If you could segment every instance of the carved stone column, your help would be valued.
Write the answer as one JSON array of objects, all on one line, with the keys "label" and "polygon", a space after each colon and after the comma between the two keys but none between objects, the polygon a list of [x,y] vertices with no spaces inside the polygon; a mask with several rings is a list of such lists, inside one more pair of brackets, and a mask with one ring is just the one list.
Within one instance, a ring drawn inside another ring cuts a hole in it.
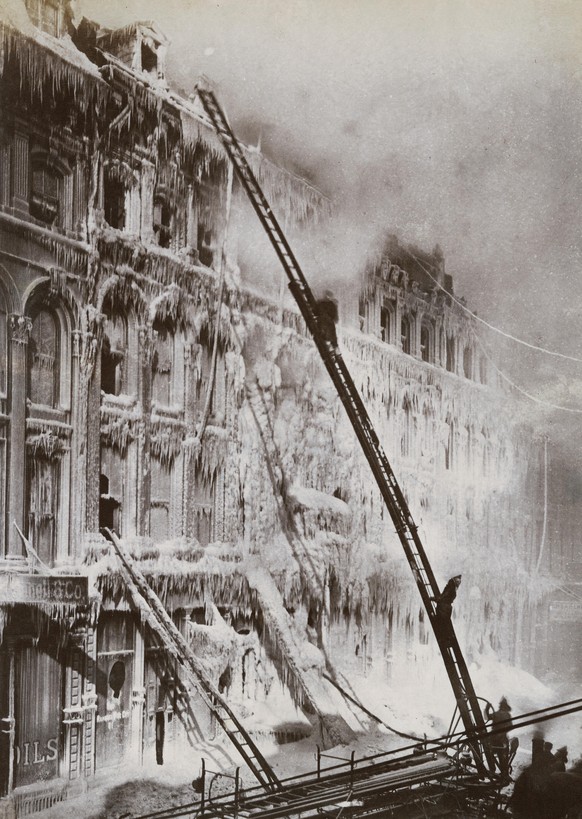
[{"label": "carved stone column", "polygon": [[83,737],[82,758],[82,770],[86,778],[93,775],[95,771],[95,740],[97,701],[96,686],[96,654],[97,648],[96,629],[91,627],[87,629],[85,643],[85,689],[81,698],[83,709],[84,720],[82,732]]},{"label": "carved stone column", "polygon": [[3,713],[0,719],[0,755],[3,761],[0,769],[3,780],[0,785],[6,788],[7,793],[12,792],[14,781],[14,763],[15,723],[15,647],[13,639],[7,638],[5,649],[0,655],[0,661],[3,667],[3,680],[6,687],[5,692],[2,697],[3,701]]},{"label": "carved stone column", "polygon": [[82,774],[83,727],[85,720],[85,713],[83,703],[83,651],[86,635],[85,629],[79,629],[71,634],[69,638],[69,660],[66,670],[65,706],[63,710],[63,723],[65,730],[64,752],[65,756],[65,771],[68,771],[68,778],[72,780],[78,779]]},{"label": "carved stone column", "polygon": [[11,440],[9,466],[10,481],[8,488],[8,519],[10,523],[8,535],[8,556],[25,561],[22,541],[13,523],[15,523],[25,532],[24,512],[25,508],[25,470],[26,404],[27,362],[28,341],[32,327],[32,321],[27,315],[10,314],[10,360],[11,388],[8,393],[11,397]]},{"label": "carved stone column", "polygon": [[139,362],[142,374],[142,382],[141,401],[143,409],[143,418],[142,433],[138,439],[137,462],[137,470],[134,474],[138,475],[137,484],[137,504],[138,512],[137,531],[140,536],[149,536],[150,526],[149,517],[151,493],[151,455],[150,448],[151,426],[151,397],[153,341],[151,328],[143,325],[139,330]]},{"label": "carved stone column", "polygon": [[15,129],[12,155],[13,161],[13,203],[15,211],[23,215],[28,216],[29,210],[29,138],[27,133]]},{"label": "carved stone column", "polygon": [[143,725],[145,701],[145,689],[144,685],[145,669],[145,651],[143,634],[138,627],[134,630],[134,658],[131,707],[131,744],[133,760],[141,764],[143,760]]}]

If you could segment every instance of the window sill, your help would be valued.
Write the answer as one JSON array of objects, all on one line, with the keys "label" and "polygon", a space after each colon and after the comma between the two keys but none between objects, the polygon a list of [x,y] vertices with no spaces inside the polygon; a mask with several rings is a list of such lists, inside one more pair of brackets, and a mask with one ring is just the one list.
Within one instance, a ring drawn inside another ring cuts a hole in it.
[{"label": "window sill", "polygon": [[6,208],[6,206],[0,206],[0,223],[13,226],[39,236],[43,236],[52,240],[60,241],[79,250],[88,252],[90,248],[79,232],[66,230],[63,228],[52,228],[45,225],[40,221],[29,215],[17,211],[13,208]]}]

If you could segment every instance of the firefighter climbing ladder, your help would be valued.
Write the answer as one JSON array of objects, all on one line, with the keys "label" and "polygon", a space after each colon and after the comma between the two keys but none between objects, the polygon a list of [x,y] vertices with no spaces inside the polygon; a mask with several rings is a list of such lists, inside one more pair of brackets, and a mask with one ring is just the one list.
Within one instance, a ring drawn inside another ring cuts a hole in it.
[{"label": "firefighter climbing ladder", "polygon": [[206,705],[213,714],[241,755],[258,782],[269,792],[274,792],[279,788],[280,784],[272,769],[238,719],[221,695],[217,688],[210,682],[190,646],[166,611],[161,601],[149,585],[146,579],[127,554],[118,538],[113,533],[109,533],[121,565],[121,574],[132,596],[134,603],[158,640],[166,655],[174,659],[190,682],[194,685]]},{"label": "firefighter climbing ladder", "polygon": [[341,354],[319,333],[317,303],[288,242],[246,159],[243,149],[229,126],[213,92],[198,86],[197,92],[204,109],[236,170],[240,180],[279,258],[289,280],[289,286],[342,402],[373,473],[399,537],[418,587],[445,664],[460,714],[480,772],[494,771],[495,763],[488,745],[472,738],[484,728],[484,719],[468,670],[451,622],[444,622],[437,616],[435,600],[441,593],[406,501]]}]

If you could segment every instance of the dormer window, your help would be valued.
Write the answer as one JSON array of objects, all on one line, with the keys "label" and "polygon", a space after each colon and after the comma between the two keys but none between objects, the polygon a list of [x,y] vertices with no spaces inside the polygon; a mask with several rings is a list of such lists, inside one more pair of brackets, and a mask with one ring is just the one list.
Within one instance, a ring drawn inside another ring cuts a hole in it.
[{"label": "dormer window", "polygon": [[158,74],[158,61],[157,50],[146,41],[142,41],[141,48],[141,65],[142,71],[152,75],[153,77],[157,78]]},{"label": "dormer window", "polygon": [[62,32],[61,13],[61,5],[59,0],[25,0],[27,9],[31,22],[39,29],[55,37],[60,37]]}]

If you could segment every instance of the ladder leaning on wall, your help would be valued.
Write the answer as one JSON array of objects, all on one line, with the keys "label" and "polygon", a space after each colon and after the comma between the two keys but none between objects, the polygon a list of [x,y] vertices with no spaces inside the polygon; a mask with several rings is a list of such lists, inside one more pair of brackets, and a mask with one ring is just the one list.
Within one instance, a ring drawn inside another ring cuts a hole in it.
[{"label": "ladder leaning on wall", "polygon": [[[106,530],[119,559],[121,575],[130,594],[130,602],[147,625],[162,648],[167,659],[171,658],[178,667],[178,673],[194,686],[205,703],[238,751],[259,783],[269,792],[274,792],[280,788],[280,783],[274,772],[240,721],[212,682],[190,646],[177,627],[141,571],[125,550],[119,538],[111,530]],[[182,698],[188,695],[182,678],[180,692]]]},{"label": "ladder leaning on wall", "polygon": [[483,775],[494,774],[495,762],[488,744],[479,740],[477,734],[483,731],[485,724],[480,705],[451,621],[438,616],[436,605],[440,590],[405,498],[379,440],[362,400],[339,350],[326,338],[319,322],[317,302],[285,236],[246,158],[243,148],[230,128],[213,92],[199,85],[196,90],[204,110],[222,143],[234,167],[252,205],[287,275],[290,288],[345,409],[381,492],[416,582],[439,647],[478,770]]}]

